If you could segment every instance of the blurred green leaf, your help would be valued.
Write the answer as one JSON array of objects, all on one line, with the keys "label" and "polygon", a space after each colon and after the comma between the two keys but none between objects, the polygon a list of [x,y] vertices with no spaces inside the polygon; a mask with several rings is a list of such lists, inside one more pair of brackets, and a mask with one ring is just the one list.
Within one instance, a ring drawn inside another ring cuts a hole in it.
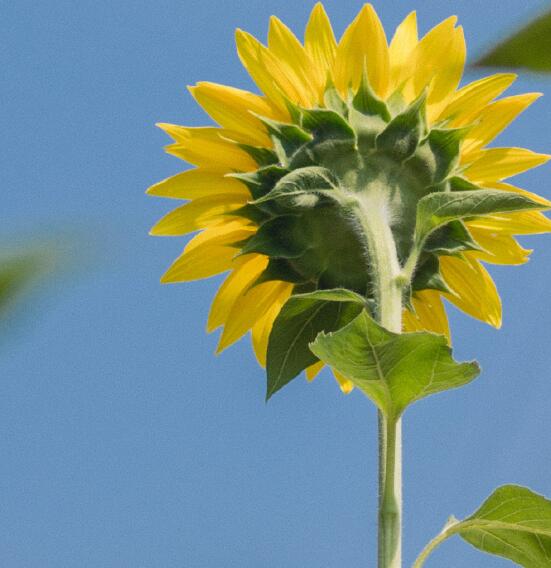
[{"label": "blurred green leaf", "polygon": [[493,49],[475,62],[475,66],[505,67],[510,68],[516,67],[528,69],[534,71],[551,72],[551,11],[548,11],[500,43]]},{"label": "blurred green leaf", "polygon": [[53,261],[53,256],[46,251],[33,250],[14,253],[0,257],[0,320],[3,320],[24,294],[30,290],[35,283],[51,269]]}]

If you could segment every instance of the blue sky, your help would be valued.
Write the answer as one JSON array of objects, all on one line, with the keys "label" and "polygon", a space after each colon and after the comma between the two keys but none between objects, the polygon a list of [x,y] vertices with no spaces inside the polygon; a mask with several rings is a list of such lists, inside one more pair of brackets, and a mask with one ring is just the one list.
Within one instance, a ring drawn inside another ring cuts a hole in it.
[{"label": "blue sky", "polygon": [[[167,138],[152,125],[158,121],[198,125],[208,121],[184,88],[202,79],[252,88],[235,54],[232,31],[239,26],[264,39],[269,16],[274,13],[300,33],[313,3],[285,0],[213,1],[19,1],[4,4],[2,19],[0,124],[4,142],[0,170],[2,193],[2,244],[57,240],[69,260],[63,273],[22,309],[23,321],[0,350],[0,565],[10,568],[282,568],[356,568],[375,565],[376,459],[376,411],[359,392],[344,398],[327,374],[310,386],[301,378],[264,404],[265,380],[246,339],[217,358],[213,354],[217,338],[203,333],[210,302],[220,280],[160,287],[159,276],[182,248],[183,241],[148,237],[148,229],[173,204],[144,196],[146,186],[181,170],[183,164],[161,152]],[[451,515],[468,515],[499,483],[518,482],[551,496],[551,464],[549,352],[551,241],[546,236],[522,239],[535,252],[529,264],[519,268],[492,267],[505,305],[504,328],[498,332],[452,310],[455,353],[459,359],[478,358],[485,372],[469,387],[427,399],[411,408],[405,419],[405,566]],[[423,31],[454,12],[461,18],[472,56],[543,6],[540,0],[373,2],[389,31],[412,9],[417,9]],[[499,141],[550,152],[551,78],[523,75],[512,91],[548,91]],[[465,543],[448,542],[426,566],[456,568],[509,566],[504,560],[483,557]],[[360,1],[332,0],[325,4],[339,34],[361,6]],[[518,182],[551,198],[551,168],[543,168],[518,178]]]}]

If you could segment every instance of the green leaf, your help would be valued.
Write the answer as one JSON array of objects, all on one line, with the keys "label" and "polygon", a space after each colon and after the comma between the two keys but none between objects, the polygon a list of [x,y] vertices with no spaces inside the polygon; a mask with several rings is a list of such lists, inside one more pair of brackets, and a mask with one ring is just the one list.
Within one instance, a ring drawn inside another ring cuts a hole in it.
[{"label": "green leaf", "polygon": [[269,338],[267,356],[267,399],[297,376],[304,369],[318,361],[317,357],[309,350],[309,345],[321,331],[333,331],[350,322],[365,306],[365,299],[357,294],[344,289],[334,289],[293,296],[287,301],[275,321]]},{"label": "green leaf", "polygon": [[419,244],[435,229],[451,221],[490,214],[535,209],[545,209],[546,207],[525,196],[516,193],[497,190],[486,189],[482,190],[441,192],[429,194],[420,200],[417,207],[416,232],[416,239]]},{"label": "green leaf", "polygon": [[[339,188],[339,182],[327,168],[316,166],[308,166],[293,171],[281,178],[269,193],[253,202],[255,204],[259,204],[276,199],[280,200],[284,203],[292,207],[300,206],[302,204],[306,206],[308,202],[308,196],[313,197],[319,194]],[[314,204],[318,201],[316,198]]]},{"label": "green leaf", "polygon": [[452,358],[445,337],[425,332],[396,334],[385,329],[369,316],[365,310],[349,324],[335,333],[320,333],[310,347],[318,358],[348,378],[361,390],[391,419],[397,419],[409,404],[428,395],[463,385],[473,380],[480,372],[476,362],[456,363]]},{"label": "green leaf", "polygon": [[462,521],[455,520],[446,526],[439,536],[429,543],[414,564],[414,568],[421,568],[428,557],[438,545],[448,538],[457,534],[473,546],[484,552],[506,558],[526,568],[551,568],[551,501],[527,488],[515,485],[506,485],[497,489],[474,514]]},{"label": "green leaf", "polygon": [[456,527],[456,531],[469,543],[482,551],[504,557],[526,568],[549,568],[551,564],[551,501],[525,487],[513,485],[506,485],[496,490],[484,503],[480,509]]},{"label": "green leaf", "polygon": [[475,66],[512,67],[526,68],[535,71],[551,72],[551,11],[548,11],[506,39],[492,50],[476,61]]}]

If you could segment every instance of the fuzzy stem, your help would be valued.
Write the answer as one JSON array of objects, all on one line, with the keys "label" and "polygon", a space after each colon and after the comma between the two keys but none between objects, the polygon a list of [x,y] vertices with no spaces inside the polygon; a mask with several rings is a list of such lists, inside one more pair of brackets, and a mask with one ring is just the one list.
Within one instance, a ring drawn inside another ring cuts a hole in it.
[{"label": "fuzzy stem", "polygon": [[[368,267],[372,279],[377,309],[376,318],[383,327],[400,334],[402,325],[403,293],[403,281],[394,238],[389,224],[386,196],[384,189],[371,188],[369,193],[358,198],[353,207],[354,216],[359,224],[365,237],[368,255]],[[401,568],[402,480],[402,465],[401,420],[393,417],[388,417],[379,412],[379,503],[378,526],[378,568]]]}]

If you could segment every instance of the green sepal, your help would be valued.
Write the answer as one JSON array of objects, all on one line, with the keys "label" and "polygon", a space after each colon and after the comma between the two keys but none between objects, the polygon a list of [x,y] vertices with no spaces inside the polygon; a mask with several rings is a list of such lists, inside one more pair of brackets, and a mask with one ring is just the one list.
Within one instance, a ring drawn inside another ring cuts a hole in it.
[{"label": "green sepal", "polygon": [[297,285],[306,286],[311,280],[294,268],[292,262],[287,259],[281,258],[270,258],[267,266],[254,283],[256,285],[270,281],[282,281]]},{"label": "green sepal", "polygon": [[235,210],[233,210],[225,214],[226,216],[230,217],[239,216],[252,222],[256,224],[260,224],[264,222],[271,217],[270,213],[266,212],[252,204],[247,204]]},{"label": "green sepal", "polygon": [[282,95],[286,107],[291,119],[291,122],[300,126],[301,122],[302,112],[302,108],[297,104],[293,101],[284,95]]},{"label": "green sepal", "polygon": [[397,419],[410,404],[429,395],[464,385],[476,378],[480,370],[476,362],[458,363],[453,360],[445,337],[427,332],[398,334],[390,332],[378,324],[364,309],[352,322],[337,331],[320,333],[310,347],[318,358],[348,379],[378,406],[389,419]]},{"label": "green sepal", "polygon": [[392,116],[394,116],[404,111],[407,106],[406,102],[400,88],[399,88],[386,99],[386,104]]},{"label": "green sepal", "polygon": [[451,191],[465,191],[478,190],[482,189],[481,187],[464,178],[460,176],[453,176],[448,179],[449,186]]},{"label": "green sepal", "polygon": [[524,195],[506,191],[487,189],[481,190],[444,192],[445,193],[432,193],[420,199],[417,208],[417,214],[415,234],[416,242],[421,243],[434,230],[450,221],[487,215],[491,214],[527,210],[539,210],[548,208]]},{"label": "green sepal", "polygon": [[313,136],[295,124],[279,122],[257,114],[253,113],[266,127],[274,143],[275,149],[279,159],[286,166],[290,157],[303,145],[311,141]]},{"label": "green sepal", "polygon": [[366,67],[364,65],[364,68],[360,85],[352,100],[352,107],[364,115],[375,115],[380,117],[383,121],[388,122],[391,120],[391,115],[385,102],[376,95],[371,88]]},{"label": "green sepal", "polygon": [[241,143],[237,145],[252,157],[257,163],[259,167],[263,167],[278,164],[279,158],[276,152],[272,150],[267,148],[254,146],[246,144]]},{"label": "green sepal", "polygon": [[479,251],[483,250],[474,240],[467,228],[462,221],[452,221],[434,231],[427,239],[423,247],[424,251],[440,255],[447,255],[452,256],[467,251]]},{"label": "green sepal", "polygon": [[350,124],[356,133],[358,150],[362,154],[366,154],[375,148],[375,142],[378,135],[386,126],[387,123],[378,115],[371,115],[365,114],[351,107],[348,117]]},{"label": "green sepal", "polygon": [[290,170],[311,166],[321,166],[329,168],[337,175],[341,175],[350,170],[358,160],[356,149],[356,140],[348,139],[330,139],[320,142],[312,142],[301,147],[294,155],[289,165]]},{"label": "green sepal", "polygon": [[413,155],[426,131],[426,118],[425,114],[426,100],[426,93],[423,93],[420,97],[401,113],[394,117],[380,134],[376,137],[376,145],[377,149],[388,153],[401,162],[405,160]]},{"label": "green sepal", "polygon": [[286,216],[281,216],[268,220],[261,225],[255,234],[250,237],[241,249],[241,254],[245,254],[254,253],[266,255],[272,258],[297,258],[303,255],[308,245],[308,235],[300,232],[300,223],[297,227],[297,217],[288,215]]},{"label": "green sepal", "polygon": [[438,257],[433,254],[424,254],[418,264],[413,277],[411,285],[412,291],[419,291],[427,289],[436,290],[445,293],[450,293],[451,291],[440,273],[440,265]]},{"label": "green sepal", "polygon": [[355,140],[355,133],[346,120],[336,112],[328,109],[301,109],[301,126],[314,135],[315,140],[319,142],[325,140]]},{"label": "green sepal", "polygon": [[333,290],[317,291],[312,293],[292,296],[283,307],[275,321],[269,338],[267,356],[267,399],[300,374],[303,370],[317,362],[317,357],[309,350],[309,345],[321,331],[333,331],[349,323],[364,308],[365,303],[362,297],[347,290],[337,289]]},{"label": "green sepal", "polygon": [[428,191],[433,188],[436,176],[436,172],[438,165],[437,160],[427,140],[421,142],[416,151],[405,163],[412,174],[418,181],[419,184],[425,187]]},{"label": "green sepal", "polygon": [[276,183],[290,171],[278,165],[271,165],[259,169],[253,172],[243,173],[228,173],[225,177],[230,177],[238,180],[245,184],[249,190],[253,199],[258,199],[270,192]]},{"label": "green sepal", "polygon": [[300,198],[307,196],[317,196],[338,189],[339,182],[329,169],[318,166],[310,166],[301,168],[292,171],[280,179],[269,193],[258,199],[252,203],[259,204],[273,200],[277,200],[290,207],[295,207],[308,206],[308,201]]},{"label": "green sepal", "polygon": [[445,179],[455,167],[459,161],[460,153],[460,145],[462,140],[470,130],[470,128],[444,129],[432,129],[429,134],[428,138],[428,142],[436,160],[436,169],[434,175],[434,182],[437,183]]},{"label": "green sepal", "polygon": [[324,103],[327,108],[337,113],[347,120],[348,117],[348,112],[349,108],[347,104],[333,84],[332,81],[328,81],[328,83],[324,92]]}]

